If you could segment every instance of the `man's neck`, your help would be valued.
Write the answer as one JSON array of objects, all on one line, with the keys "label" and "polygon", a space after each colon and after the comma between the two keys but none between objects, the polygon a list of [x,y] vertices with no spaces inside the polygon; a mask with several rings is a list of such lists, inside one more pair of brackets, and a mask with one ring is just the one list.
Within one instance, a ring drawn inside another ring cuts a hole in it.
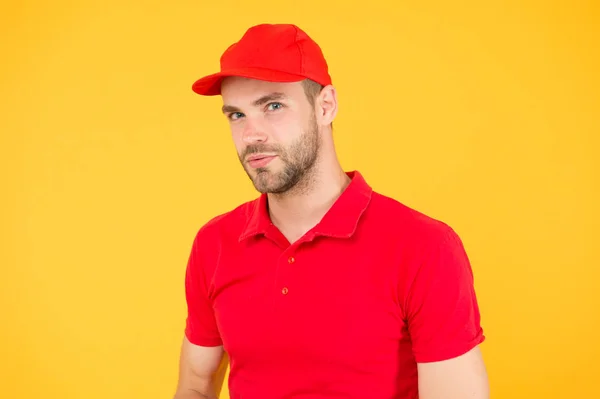
[{"label": "man's neck", "polygon": [[286,237],[290,243],[294,242],[315,226],[324,216],[346,188],[350,182],[348,175],[340,168],[334,168],[331,173],[316,173],[308,178],[306,182],[300,182],[300,185],[289,192],[282,195],[268,194],[269,212],[272,222]]}]

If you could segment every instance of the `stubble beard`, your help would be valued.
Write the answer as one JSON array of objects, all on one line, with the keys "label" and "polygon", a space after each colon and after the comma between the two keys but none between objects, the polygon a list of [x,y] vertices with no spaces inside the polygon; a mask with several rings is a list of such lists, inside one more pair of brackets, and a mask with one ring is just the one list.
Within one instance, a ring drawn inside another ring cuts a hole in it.
[{"label": "stubble beard", "polygon": [[[280,195],[292,193],[300,194],[304,191],[308,190],[314,177],[314,170],[320,147],[318,127],[314,115],[309,127],[305,132],[293,145],[286,149],[280,146],[249,146],[240,158],[247,174],[258,192]],[[268,166],[256,169],[252,172],[243,160],[248,153],[271,152],[277,154],[279,159],[283,164],[283,168],[279,171],[274,171]]]}]

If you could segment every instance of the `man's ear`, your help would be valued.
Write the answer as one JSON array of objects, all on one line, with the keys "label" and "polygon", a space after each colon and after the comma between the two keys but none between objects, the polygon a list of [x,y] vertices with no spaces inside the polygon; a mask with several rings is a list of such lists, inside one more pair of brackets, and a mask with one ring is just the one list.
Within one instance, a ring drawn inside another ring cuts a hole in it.
[{"label": "man's ear", "polygon": [[332,85],[328,85],[323,88],[317,97],[316,101],[317,109],[317,122],[321,125],[327,126],[331,124],[335,118],[337,114],[337,94],[335,89]]}]

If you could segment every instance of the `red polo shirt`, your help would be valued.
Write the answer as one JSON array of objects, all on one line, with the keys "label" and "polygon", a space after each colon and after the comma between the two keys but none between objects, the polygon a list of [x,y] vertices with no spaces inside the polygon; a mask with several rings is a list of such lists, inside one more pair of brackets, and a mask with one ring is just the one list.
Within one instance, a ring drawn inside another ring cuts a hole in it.
[{"label": "red polo shirt", "polygon": [[186,293],[188,308],[186,336],[194,344],[204,346],[223,345],[230,358],[229,390],[231,399],[338,399],[412,399],[418,396],[417,362],[439,361],[463,354],[484,340],[469,261],[459,237],[450,227],[372,190],[359,172],[350,172],[351,182],[320,223],[292,245],[269,220],[264,195],[210,221],[200,229],[193,243],[186,274]]}]

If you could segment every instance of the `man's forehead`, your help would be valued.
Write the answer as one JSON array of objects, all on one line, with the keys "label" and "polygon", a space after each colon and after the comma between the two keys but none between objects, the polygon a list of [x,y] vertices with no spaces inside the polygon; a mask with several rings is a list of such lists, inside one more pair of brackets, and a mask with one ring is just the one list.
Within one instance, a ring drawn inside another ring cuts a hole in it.
[{"label": "man's forehead", "polygon": [[223,96],[234,95],[252,96],[257,97],[273,92],[278,92],[289,96],[294,94],[301,86],[301,82],[273,82],[234,76],[236,77],[228,77],[224,79],[221,85],[221,93]]}]

